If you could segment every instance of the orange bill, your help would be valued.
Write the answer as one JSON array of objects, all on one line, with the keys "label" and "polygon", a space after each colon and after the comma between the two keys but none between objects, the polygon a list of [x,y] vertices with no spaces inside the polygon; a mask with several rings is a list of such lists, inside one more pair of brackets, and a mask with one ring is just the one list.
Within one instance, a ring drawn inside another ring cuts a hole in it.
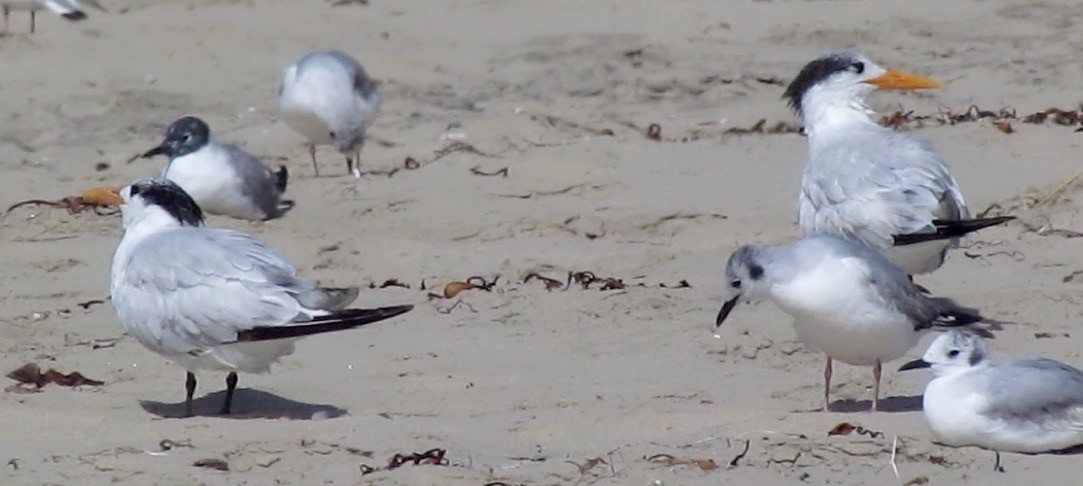
[{"label": "orange bill", "polygon": [[903,90],[926,89],[939,88],[943,85],[933,79],[918,75],[894,70],[890,70],[877,77],[864,81],[866,83],[871,84],[881,89],[894,89]]},{"label": "orange bill", "polygon": [[96,186],[80,192],[80,196],[85,203],[101,206],[118,206],[122,205],[124,201],[119,195],[120,187],[116,187]]}]

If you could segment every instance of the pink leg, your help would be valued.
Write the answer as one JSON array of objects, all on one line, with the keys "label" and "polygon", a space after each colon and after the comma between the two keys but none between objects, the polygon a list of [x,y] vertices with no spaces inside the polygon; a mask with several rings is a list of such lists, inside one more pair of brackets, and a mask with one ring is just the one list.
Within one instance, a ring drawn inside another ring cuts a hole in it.
[{"label": "pink leg", "polygon": [[316,178],[319,177],[318,166],[316,160],[316,150],[315,145],[309,145],[309,151],[313,165]]}]

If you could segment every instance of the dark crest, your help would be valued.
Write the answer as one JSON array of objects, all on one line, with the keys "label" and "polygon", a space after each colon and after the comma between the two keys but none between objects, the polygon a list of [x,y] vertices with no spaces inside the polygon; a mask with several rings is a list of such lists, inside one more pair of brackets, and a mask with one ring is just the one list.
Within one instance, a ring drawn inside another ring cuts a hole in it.
[{"label": "dark crest", "polygon": [[786,89],[783,96],[787,101],[789,106],[799,113],[801,112],[801,100],[805,93],[813,86],[834,74],[847,70],[859,63],[855,55],[848,52],[835,52],[816,59],[808,63]]},{"label": "dark crest", "polygon": [[166,179],[144,179],[132,184],[129,195],[142,197],[148,205],[156,205],[162,208],[184,225],[191,226],[201,226],[203,221],[202,210],[191,197],[188,193],[175,183]]}]

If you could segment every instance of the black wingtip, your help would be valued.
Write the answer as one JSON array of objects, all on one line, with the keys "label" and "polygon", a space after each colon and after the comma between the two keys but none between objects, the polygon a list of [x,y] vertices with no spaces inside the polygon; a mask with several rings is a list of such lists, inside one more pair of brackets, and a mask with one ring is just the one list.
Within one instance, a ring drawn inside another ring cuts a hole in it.
[{"label": "black wingtip", "polygon": [[278,326],[260,326],[238,332],[236,342],[249,342],[303,337],[309,335],[344,330],[387,319],[406,313],[413,309],[414,305],[400,305],[395,306],[371,309],[346,309],[332,314],[294,325]]},{"label": "black wingtip", "polygon": [[72,21],[79,21],[87,19],[88,17],[84,12],[80,11],[73,12],[67,13],[60,15],[65,19]]},{"label": "black wingtip", "polygon": [[1001,216],[997,217],[950,221],[934,220],[936,231],[932,233],[893,235],[894,246],[901,246],[931,241],[941,240],[961,237],[969,233],[1017,219],[1013,216]]}]

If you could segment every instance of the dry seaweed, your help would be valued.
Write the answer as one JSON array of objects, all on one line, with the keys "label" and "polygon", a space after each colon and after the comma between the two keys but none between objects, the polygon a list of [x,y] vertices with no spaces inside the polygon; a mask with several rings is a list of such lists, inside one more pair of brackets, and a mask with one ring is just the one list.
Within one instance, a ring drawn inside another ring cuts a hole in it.
[{"label": "dry seaweed", "polygon": [[63,374],[51,368],[47,371],[43,373],[40,368],[36,363],[27,363],[21,367],[8,373],[6,376],[24,385],[33,385],[39,389],[50,383],[70,387],[86,385],[95,386],[105,385],[103,381],[94,380],[86,377],[77,371],[67,374]]}]

